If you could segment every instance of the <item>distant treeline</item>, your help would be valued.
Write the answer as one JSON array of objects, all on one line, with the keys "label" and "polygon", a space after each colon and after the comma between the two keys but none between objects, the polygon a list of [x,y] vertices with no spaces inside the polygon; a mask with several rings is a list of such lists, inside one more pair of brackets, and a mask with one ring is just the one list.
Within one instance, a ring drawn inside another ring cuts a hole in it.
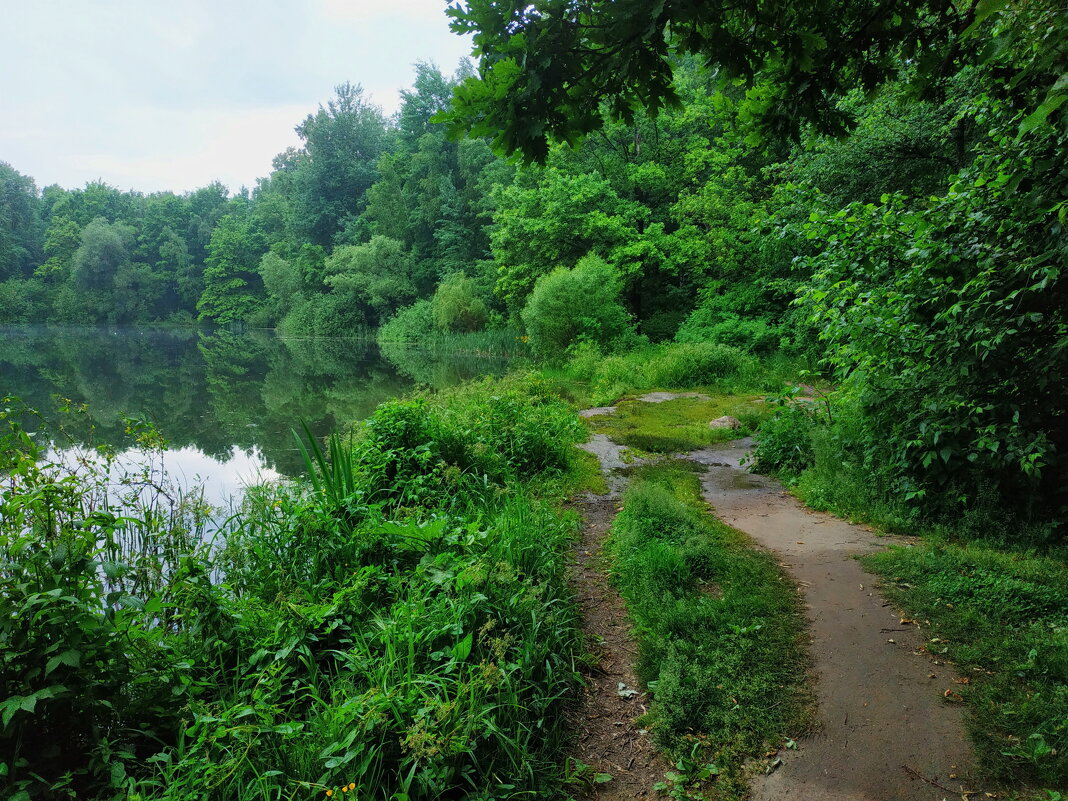
[{"label": "distant treeline", "polygon": [[403,338],[516,324],[537,279],[557,268],[572,268],[589,253],[597,254],[617,275],[622,305],[649,339],[712,339],[757,350],[805,346],[807,331],[791,322],[789,306],[800,278],[790,263],[806,249],[802,235],[784,235],[783,222],[807,219],[816,192],[822,205],[869,199],[898,190],[921,195],[938,191],[968,158],[975,127],[960,117],[961,92],[938,104],[907,101],[891,91],[875,102],[855,97],[846,102],[862,124],[841,141],[815,136],[752,148],[737,127],[737,102],[694,63],[679,63],[676,81],[684,107],[626,124],[610,123],[575,149],[556,146],[543,166],[518,166],[496,155],[484,139],[450,140],[432,117],[450,107],[454,85],[471,71],[465,64],[452,79],[430,64],[421,64],[397,114],[387,117],[355,85],[341,84],[335,97],[296,127],[303,145],[276,156],[273,173],[233,196],[219,183],[185,194],[124,192],[97,181],[75,191],[50,186],[39,192],[33,180],[0,163],[0,322],[57,321],[122,323],[215,321],[337,336],[383,324],[399,310],[426,299],[394,333]]}]

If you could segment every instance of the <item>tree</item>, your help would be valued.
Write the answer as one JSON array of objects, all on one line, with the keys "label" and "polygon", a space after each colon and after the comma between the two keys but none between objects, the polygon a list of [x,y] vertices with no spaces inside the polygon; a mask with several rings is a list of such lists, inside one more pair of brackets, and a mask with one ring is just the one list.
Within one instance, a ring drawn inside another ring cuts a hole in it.
[{"label": "tree", "polygon": [[5,162],[0,162],[0,282],[10,278],[29,276],[39,261],[43,245],[40,215],[40,203],[36,186],[31,178],[23,176]]},{"label": "tree", "polygon": [[336,97],[295,128],[304,144],[303,151],[296,156],[294,167],[294,226],[306,240],[325,247],[329,245],[348,217],[359,214],[363,209],[364,196],[377,177],[377,162],[388,143],[386,122],[381,109],[366,100],[361,86],[345,83],[336,87]]},{"label": "tree", "polygon": [[418,294],[411,278],[413,267],[410,255],[404,251],[400,242],[381,236],[376,236],[363,245],[338,247],[326,261],[327,283],[336,297],[345,299],[344,303],[363,309],[368,324],[377,325],[384,321],[401,307],[410,304]]},{"label": "tree", "polygon": [[461,272],[446,277],[438,287],[431,302],[432,313],[435,327],[441,331],[460,332],[469,332],[479,330],[484,326],[487,318],[487,309],[485,303],[478,297],[476,283]]},{"label": "tree", "polygon": [[827,130],[841,130],[847,121],[835,100],[852,87],[871,88],[900,72],[902,62],[915,62],[917,81],[931,78],[966,44],[956,37],[974,21],[977,8],[987,13],[997,4],[960,5],[922,0],[879,0],[869,5],[836,0],[803,3],[790,0],[742,4],[678,0],[650,3],[640,0],[543,0],[535,4],[513,0],[466,0],[449,7],[454,32],[473,35],[479,71],[457,87],[452,110],[441,116],[454,132],[492,138],[499,149],[543,162],[550,140],[572,143],[602,126],[602,108],[616,119],[632,122],[636,110],[643,107],[655,113],[680,104],[674,83],[672,57],[684,53],[700,55],[726,86],[739,81],[748,88],[742,113],[776,136],[795,132],[808,120]]},{"label": "tree", "polygon": [[402,137],[409,142],[414,142],[427,133],[431,132],[431,118],[449,107],[452,95],[456,82],[445,77],[433,63],[419,61],[415,64],[416,74],[412,90],[401,90],[401,106],[398,116],[398,127]]},{"label": "tree", "polygon": [[129,262],[131,249],[136,233],[133,227],[119,223],[112,224],[103,218],[96,218],[86,226],[81,235],[81,243],[74,255],[72,265],[72,279],[77,289],[91,291],[107,291],[113,287],[114,277],[120,268]]},{"label": "tree", "polygon": [[573,267],[590,251],[599,252],[610,262],[625,261],[624,249],[640,238],[640,224],[649,211],[640,205],[620,198],[607,180],[591,174],[568,174],[555,168],[521,173],[512,185],[501,189],[497,194],[495,224],[491,238],[494,258],[501,267],[496,292],[516,311],[522,307],[538,279],[559,267]]},{"label": "tree", "polygon": [[257,269],[265,249],[262,242],[249,227],[247,214],[238,207],[234,212],[223,217],[212,234],[204,274],[204,290],[197,304],[198,318],[223,323],[249,320],[259,311],[264,299],[263,282]]}]

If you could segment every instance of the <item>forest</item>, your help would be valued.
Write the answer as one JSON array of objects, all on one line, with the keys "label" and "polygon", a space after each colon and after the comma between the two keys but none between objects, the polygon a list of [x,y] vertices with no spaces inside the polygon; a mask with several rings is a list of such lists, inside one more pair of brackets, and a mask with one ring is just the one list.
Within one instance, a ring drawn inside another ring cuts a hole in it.
[{"label": "forest", "polygon": [[[700,46],[661,46],[656,75],[605,95],[593,114],[589,99],[569,97],[561,108],[530,106],[531,122],[486,117],[479,107],[512,51],[487,51],[478,73],[470,62],[451,75],[421,63],[396,115],[387,118],[354,83],[338,85],[336,95],[296,126],[303,146],[278,155],[270,175],[232,195],[218,183],[184,195],[127,193],[97,182],[75,190],[37,186],[9,165],[0,166],[0,322],[240,323],[307,335],[348,336],[380,328],[379,338],[407,342],[488,329],[528,338],[538,355],[558,357],[579,340],[611,352],[659,342],[717,342],[759,354],[781,351],[804,358],[851,396],[863,422],[847,436],[853,454],[905,499],[939,511],[1007,501],[1023,519],[1058,524],[1065,514],[1065,231],[1062,10],[1042,4],[1025,9],[982,6],[983,15],[941,44],[948,54],[942,61],[912,59],[900,32],[882,31],[877,60],[858,52],[826,74],[835,84],[794,96],[789,83],[811,73],[830,46],[797,34],[813,51],[760,80],[703,62]],[[489,25],[476,2],[457,26]],[[542,57],[563,44],[545,39]]]},{"label": "forest", "polygon": [[[290,337],[362,337],[382,345],[521,356],[508,376],[390,402],[321,443],[293,423],[308,481],[255,490],[227,528],[227,548],[198,550],[194,507],[125,518],[99,510],[92,470],[74,482],[56,479],[11,405],[0,416],[11,431],[0,468],[19,478],[0,506],[9,555],[0,589],[38,628],[0,620],[0,743],[16,743],[25,761],[0,773],[16,798],[49,798],[66,789],[93,797],[299,797],[310,792],[386,799],[570,797],[612,777],[568,760],[568,704],[589,658],[563,556],[579,525],[563,499],[599,487],[596,468],[571,448],[588,436],[571,407],[605,406],[618,418],[586,424],[652,461],[717,443],[706,419],[671,420],[668,406],[638,410],[636,394],[662,389],[708,391],[756,442],[753,469],[775,476],[808,506],[896,533],[931,535],[932,546],[865,562],[890,582],[889,597],[954,633],[940,652],[976,668],[973,736],[993,780],[1059,797],[1068,780],[1068,668],[1064,584],[1068,494],[1068,10],[1052,1],[750,3],[465,0],[449,7],[453,31],[473,35],[474,55],[451,72],[421,62],[396,114],[387,116],[357,83],[346,83],[295,126],[301,145],[276,156],[271,174],[235,191],[218,183],[184,194],[44,187],[0,161],[0,326],[42,322],[212,328],[201,348],[240,349],[227,332],[272,328]],[[639,678],[653,698],[652,736],[679,770],[660,789],[676,798],[745,798],[744,761],[787,742],[805,707],[798,598],[763,590],[782,580],[778,567],[708,515],[690,466],[643,463],[608,539],[607,560],[639,634]],[[768,716],[756,724],[706,700],[733,693]],[[720,569],[727,602],[712,616],[704,577]],[[142,542],[162,542],[132,559],[118,543],[131,524]],[[48,638],[75,625],[79,647],[60,651]],[[76,669],[94,659],[103,681]],[[151,446],[155,433],[126,430]]]}]

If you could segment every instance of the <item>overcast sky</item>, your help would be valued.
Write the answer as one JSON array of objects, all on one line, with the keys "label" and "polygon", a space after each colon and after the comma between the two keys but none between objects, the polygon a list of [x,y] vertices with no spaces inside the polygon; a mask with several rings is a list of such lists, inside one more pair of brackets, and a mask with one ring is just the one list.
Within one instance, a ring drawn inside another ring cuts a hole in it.
[{"label": "overcast sky", "polygon": [[449,32],[444,0],[0,0],[0,159],[35,179],[39,188],[54,183],[71,188],[99,178],[122,189],[186,191],[219,179],[233,191],[269,173],[272,157],[298,141],[293,127],[333,95],[333,86],[345,81],[361,84],[387,113],[397,110],[400,90],[412,85],[414,62],[427,59],[450,74],[469,50],[469,41]]}]

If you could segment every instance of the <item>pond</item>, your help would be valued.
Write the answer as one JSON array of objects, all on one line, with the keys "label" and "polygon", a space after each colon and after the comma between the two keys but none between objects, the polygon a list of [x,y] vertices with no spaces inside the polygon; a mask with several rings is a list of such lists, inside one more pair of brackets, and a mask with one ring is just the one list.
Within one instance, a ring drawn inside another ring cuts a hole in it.
[{"label": "pond", "polygon": [[[121,462],[131,443],[125,420],[131,418],[151,423],[167,442],[161,465],[170,479],[181,486],[203,485],[205,501],[226,506],[247,484],[303,472],[303,462],[292,433],[303,419],[318,437],[371,413],[378,404],[421,384],[439,388],[481,375],[501,375],[508,367],[505,359],[470,356],[437,356],[414,348],[379,349],[374,343],[355,340],[281,337],[270,331],[246,331],[89,327],[0,326],[0,396],[15,396],[41,413],[48,426],[32,421],[26,424],[50,442],[53,453],[63,461],[99,444],[118,449]],[[60,413],[63,398],[88,408],[85,412]]]}]

